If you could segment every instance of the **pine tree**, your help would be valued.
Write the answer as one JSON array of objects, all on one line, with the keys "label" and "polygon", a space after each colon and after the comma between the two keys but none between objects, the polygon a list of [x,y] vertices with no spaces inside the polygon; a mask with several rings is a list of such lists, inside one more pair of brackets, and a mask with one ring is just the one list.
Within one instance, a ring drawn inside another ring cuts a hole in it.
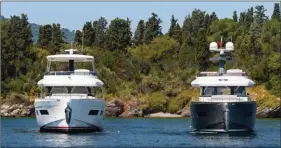
[{"label": "pine tree", "polygon": [[153,40],[153,38],[157,37],[158,36],[162,35],[160,23],[163,21],[159,18],[158,18],[157,14],[153,13],[152,14],[152,15],[148,20],[146,23],[144,33],[144,42],[147,43],[148,43]]},{"label": "pine tree", "polygon": [[90,22],[86,22],[83,27],[83,33],[82,31],[83,39],[83,44],[86,46],[92,46],[92,45],[94,42],[95,36],[94,31],[92,25],[92,23]]},{"label": "pine tree", "polygon": [[78,44],[78,45],[82,45],[82,32],[80,30],[76,30],[74,40],[74,42]]},{"label": "pine tree", "polygon": [[254,13],[255,13],[254,20],[254,21],[260,25],[261,26],[265,21],[266,20],[269,18],[265,15],[265,12],[268,10],[264,9],[264,6],[263,5],[259,5],[254,8],[256,9]]},{"label": "pine tree", "polygon": [[253,7],[252,7],[249,9],[248,10],[246,14],[246,17],[245,20],[246,18],[245,23],[248,27],[250,27],[254,20],[254,14]]},{"label": "pine tree", "polygon": [[[4,82],[5,79],[6,81],[9,76],[7,71],[9,64],[10,60],[8,55],[9,53],[9,46],[8,41],[9,37],[7,32],[9,25],[9,21],[6,19],[2,19],[1,22],[1,82]],[[3,86],[1,91],[2,93],[3,88]]]},{"label": "pine tree", "polygon": [[26,15],[22,14],[21,17],[17,16],[12,16],[9,22],[9,24],[7,28],[7,36],[8,38],[7,43],[9,47],[8,47],[6,55],[8,60],[9,60],[7,67],[7,71],[9,76],[13,78],[15,78],[22,74],[25,75],[27,72],[27,67],[30,63],[30,59],[26,58],[26,56],[31,58],[30,48],[32,44],[32,37],[30,25],[29,23]]},{"label": "pine tree", "polygon": [[239,23],[244,25],[245,23],[246,25],[246,13],[245,12],[241,12],[240,15],[239,19]]},{"label": "pine tree", "polygon": [[134,35],[134,39],[133,39],[135,44],[138,45],[143,43],[144,35],[144,31],[145,27],[144,24],[144,20],[140,20],[137,26],[137,28]]},{"label": "pine tree", "polygon": [[236,23],[238,20],[237,15],[237,11],[234,11],[233,15],[233,19]]},{"label": "pine tree", "polygon": [[207,70],[209,61],[209,58],[210,52],[208,48],[208,44],[206,35],[205,30],[206,29],[201,28],[198,33],[198,36],[196,42],[196,62],[199,67],[200,72],[201,71],[203,71]]},{"label": "pine tree", "polygon": [[94,45],[98,47],[102,47],[104,46],[105,34],[107,24],[107,20],[103,17],[100,17],[98,21],[94,21],[93,24],[94,40]]},{"label": "pine tree", "polygon": [[55,54],[61,51],[60,50],[62,47],[63,42],[64,44],[64,39],[63,41],[64,36],[63,32],[61,30],[60,24],[53,24],[52,27],[52,48],[50,53],[53,54]]},{"label": "pine tree", "polygon": [[37,46],[44,49],[48,49],[50,50],[52,42],[52,26],[48,24],[47,25],[41,26],[39,27],[39,31],[37,43]]},{"label": "pine tree", "polygon": [[124,51],[127,46],[131,45],[131,40],[132,34],[130,30],[130,25],[131,21],[128,19],[126,20],[118,18],[113,19],[110,24],[108,29],[106,31],[106,48],[111,51],[118,50]]},{"label": "pine tree", "polygon": [[187,46],[191,46],[193,43],[193,26],[192,19],[190,15],[188,15],[185,19],[183,24],[182,31],[182,38],[183,44],[184,42]]},{"label": "pine tree", "polygon": [[211,23],[216,20],[218,20],[218,19],[215,12],[212,12],[212,13],[210,17],[210,21]]},{"label": "pine tree", "polygon": [[174,17],[174,15],[172,15],[170,28],[168,32],[169,37],[170,37],[176,40],[180,43],[181,43],[181,29],[178,23],[177,22],[177,21]]},{"label": "pine tree", "polygon": [[277,19],[280,23],[281,21],[281,16],[280,7],[278,3],[275,3],[274,6],[273,15],[272,13],[271,19]]}]

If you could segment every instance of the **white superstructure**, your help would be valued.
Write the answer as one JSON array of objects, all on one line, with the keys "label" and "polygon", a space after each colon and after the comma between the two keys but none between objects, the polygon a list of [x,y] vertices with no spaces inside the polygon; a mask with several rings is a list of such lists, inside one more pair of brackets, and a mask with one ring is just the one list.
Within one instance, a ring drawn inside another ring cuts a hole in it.
[{"label": "white superstructure", "polygon": [[232,102],[249,101],[248,95],[247,95],[246,91],[246,87],[252,87],[256,84],[250,79],[249,79],[246,73],[239,69],[230,69],[225,72],[224,69],[224,64],[227,59],[224,53],[226,52],[230,52],[234,50],[234,46],[232,42],[227,42],[225,48],[221,49],[219,49],[217,43],[213,41],[210,45],[210,51],[215,52],[219,52],[221,57],[217,58],[211,58],[211,59],[219,61],[219,71],[217,72],[200,72],[200,73],[192,83],[191,82],[192,87],[196,87],[200,88],[200,94],[199,101],[202,102]]},{"label": "white superstructure", "polygon": [[[35,99],[35,110],[37,121],[41,131],[63,131],[67,132],[74,131],[84,131],[101,130],[102,126],[104,107],[104,101],[102,96],[97,96],[97,89],[103,86],[103,82],[98,79],[95,69],[94,62],[94,57],[92,56],[77,54],[75,49],[68,49],[66,54],[53,55],[47,56],[48,63],[47,66],[47,70],[44,75],[43,79],[38,82],[39,87],[41,87],[43,92]],[[51,71],[51,66],[55,61],[63,64],[68,67],[68,71]],[[91,71],[87,69],[76,69],[74,65],[78,63],[87,63],[91,65]]]}]

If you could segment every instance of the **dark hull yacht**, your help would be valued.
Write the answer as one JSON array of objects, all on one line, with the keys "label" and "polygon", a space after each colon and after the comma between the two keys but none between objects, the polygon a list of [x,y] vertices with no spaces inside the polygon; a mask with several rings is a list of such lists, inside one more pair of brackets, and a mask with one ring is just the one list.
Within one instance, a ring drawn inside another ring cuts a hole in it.
[{"label": "dark hull yacht", "polygon": [[220,56],[217,60],[219,61],[219,72],[200,72],[199,76],[191,83],[193,88],[194,87],[200,88],[200,95],[198,100],[192,100],[190,105],[191,119],[191,127],[192,131],[197,132],[245,132],[252,131],[255,125],[256,105],[256,101],[252,101],[249,97],[246,92],[246,87],[250,87],[254,86],[254,82],[248,78],[246,73],[239,69],[231,69],[224,72],[224,64],[226,60],[224,53],[233,51],[234,47],[232,42],[228,42],[225,49],[218,49],[217,43],[213,42],[210,45],[210,50],[220,52]]}]

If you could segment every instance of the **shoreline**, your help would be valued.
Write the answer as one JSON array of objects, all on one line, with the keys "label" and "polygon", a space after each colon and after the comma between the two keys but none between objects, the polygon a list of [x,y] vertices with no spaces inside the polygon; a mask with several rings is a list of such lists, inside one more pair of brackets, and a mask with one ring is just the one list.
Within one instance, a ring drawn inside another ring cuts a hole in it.
[{"label": "shoreline", "polygon": [[[147,109],[141,109],[137,106],[127,104],[125,109],[124,107],[125,102],[119,102],[121,101],[113,100],[115,101],[110,101],[106,103],[105,108],[105,112],[104,117],[108,117],[129,118],[135,118],[133,117],[140,118],[189,118],[190,116],[190,111],[188,107],[186,107],[182,109],[176,113],[161,112],[147,111]],[[1,117],[15,118],[16,117],[35,117],[35,110],[33,105],[31,104],[28,105],[24,104],[15,104],[11,105],[7,104],[2,104],[1,107]],[[267,108],[257,107],[256,114],[256,118],[281,118],[281,107],[280,105],[276,107]]]}]

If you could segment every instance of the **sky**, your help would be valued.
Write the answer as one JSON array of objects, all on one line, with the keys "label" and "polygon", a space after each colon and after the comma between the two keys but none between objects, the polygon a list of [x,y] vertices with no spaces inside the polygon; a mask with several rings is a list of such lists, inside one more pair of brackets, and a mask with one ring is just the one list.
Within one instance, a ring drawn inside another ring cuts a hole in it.
[{"label": "sky", "polygon": [[236,9],[239,18],[240,11],[241,12],[247,11],[248,8],[258,5],[264,5],[265,9],[267,9],[266,14],[267,16],[271,17],[273,10],[274,2],[1,2],[1,15],[8,18],[12,15],[19,15],[23,13],[27,15],[30,23],[34,23],[42,25],[56,23],[60,23],[62,28],[66,28],[72,30],[81,30],[85,22],[97,20],[102,16],[106,18],[108,22],[117,17],[126,19],[128,17],[131,21],[131,30],[134,32],[140,19],[147,21],[152,12],[156,13],[162,21],[161,25],[163,34],[169,30],[171,16],[174,15],[180,25],[182,26],[184,20],[187,15],[192,13],[195,8],[205,11],[210,14],[214,11],[218,18],[232,18],[233,13]]}]

